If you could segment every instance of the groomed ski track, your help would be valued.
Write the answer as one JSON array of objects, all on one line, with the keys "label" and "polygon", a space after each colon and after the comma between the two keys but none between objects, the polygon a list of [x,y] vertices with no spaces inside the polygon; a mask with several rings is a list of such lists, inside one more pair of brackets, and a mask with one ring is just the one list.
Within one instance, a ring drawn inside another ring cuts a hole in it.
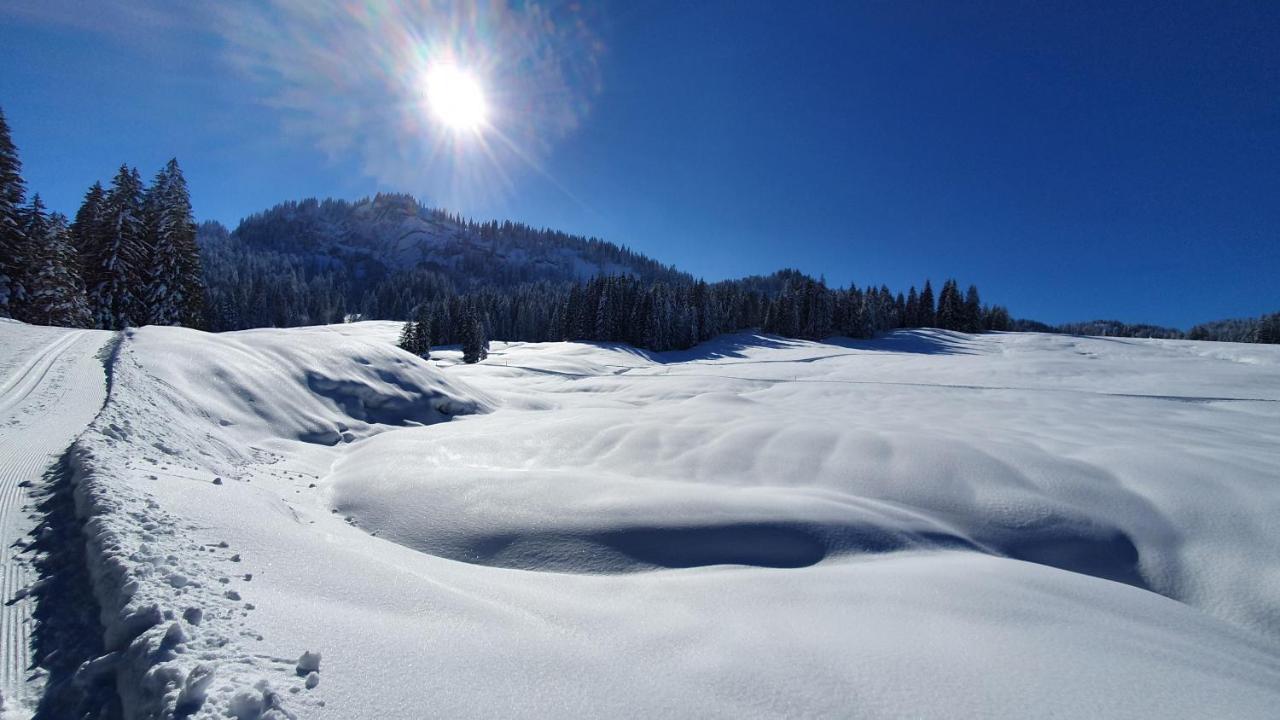
[{"label": "groomed ski track", "polygon": [[106,379],[99,352],[111,339],[113,332],[48,328],[36,329],[9,322],[0,322],[0,541],[5,551],[0,583],[0,673],[0,693],[6,718],[23,716],[39,697],[40,683],[32,680],[30,643],[33,600],[22,596],[36,578],[28,560],[20,554],[36,521],[31,517],[29,487],[39,481],[100,410],[106,398]]}]

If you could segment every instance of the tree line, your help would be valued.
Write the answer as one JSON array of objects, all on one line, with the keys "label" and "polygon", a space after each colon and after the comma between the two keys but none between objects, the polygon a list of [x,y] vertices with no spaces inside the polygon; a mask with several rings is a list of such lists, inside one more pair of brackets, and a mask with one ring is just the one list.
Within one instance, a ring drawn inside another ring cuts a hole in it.
[{"label": "tree line", "polygon": [[146,324],[203,326],[206,293],[189,193],[176,158],[159,171],[148,188],[136,170],[122,165],[108,187],[93,183],[73,221],[46,209],[38,193],[27,201],[20,159],[3,114],[0,110],[0,315],[36,324],[113,329]]},{"label": "tree line", "polygon": [[1112,337],[1203,340],[1229,342],[1280,344],[1280,311],[1254,318],[1233,318],[1198,324],[1185,332],[1176,328],[1144,324],[1125,323],[1117,320],[1100,320],[1052,325],[1031,320],[1019,319],[1013,322],[1012,329],[1021,332],[1037,332]]},{"label": "tree line", "polygon": [[467,357],[478,357],[481,351],[467,352],[468,346],[481,348],[488,337],[534,342],[566,340],[618,342],[656,351],[684,349],[724,333],[755,329],[783,336],[816,340],[835,335],[863,338],[894,328],[933,327],[968,332],[1009,329],[1011,320],[1005,307],[982,305],[977,287],[971,285],[963,295],[954,279],[945,281],[936,301],[930,280],[918,292],[913,285],[907,294],[893,294],[886,286],[834,288],[792,269],[767,277],[709,283],[697,280],[686,283],[647,282],[630,275],[606,275],[570,285],[528,284],[510,289],[489,288],[468,294],[434,298],[420,303],[401,333],[401,346],[416,354],[427,356],[432,345],[461,344]]}]

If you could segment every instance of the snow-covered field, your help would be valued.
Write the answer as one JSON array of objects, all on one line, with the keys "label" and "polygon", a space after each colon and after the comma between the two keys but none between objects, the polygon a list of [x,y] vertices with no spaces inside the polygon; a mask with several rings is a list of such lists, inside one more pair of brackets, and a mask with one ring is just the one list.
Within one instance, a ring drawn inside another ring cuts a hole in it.
[{"label": "snow-covered field", "polygon": [[486,363],[464,367],[451,350],[423,362],[394,348],[395,323],[208,334],[169,327],[128,332],[114,361],[111,400],[74,449],[73,463],[109,656],[126,712],[144,716],[332,718],[509,717],[1273,717],[1280,704],[1280,347],[1022,334],[969,335],[907,330],[876,341],[816,343],[733,335],[682,353],[646,354],[624,347],[564,343],[496,345]]}]

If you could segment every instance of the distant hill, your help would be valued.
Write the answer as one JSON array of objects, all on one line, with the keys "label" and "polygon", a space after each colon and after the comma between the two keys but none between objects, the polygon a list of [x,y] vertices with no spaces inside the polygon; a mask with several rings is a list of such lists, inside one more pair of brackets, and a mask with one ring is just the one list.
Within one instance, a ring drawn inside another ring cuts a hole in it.
[{"label": "distant hill", "polygon": [[1059,333],[1096,336],[1175,339],[1208,340],[1229,342],[1280,343],[1280,312],[1254,318],[1239,318],[1219,320],[1196,325],[1186,332],[1179,329],[1146,324],[1135,324],[1112,320],[1099,320],[1052,325],[1026,319],[1018,319],[1013,322],[1014,331]]},{"label": "distant hill", "polygon": [[1014,331],[1043,332],[1092,336],[1148,338],[1177,339],[1185,337],[1185,333],[1181,329],[1138,323],[1126,323],[1115,320],[1098,320],[1050,325],[1033,320],[1019,319],[1013,322]]},{"label": "distant hill", "polygon": [[428,208],[408,194],[382,194],[354,202],[328,199],[287,202],[245,218],[233,232],[218,223],[204,223],[198,236],[210,293],[211,325],[214,329],[335,322],[353,309],[375,317],[406,317],[420,299],[467,292],[484,287],[512,287],[523,284],[580,282],[599,275],[628,275],[647,282],[691,283],[691,276],[616,244],[511,222],[472,222],[441,210]]}]

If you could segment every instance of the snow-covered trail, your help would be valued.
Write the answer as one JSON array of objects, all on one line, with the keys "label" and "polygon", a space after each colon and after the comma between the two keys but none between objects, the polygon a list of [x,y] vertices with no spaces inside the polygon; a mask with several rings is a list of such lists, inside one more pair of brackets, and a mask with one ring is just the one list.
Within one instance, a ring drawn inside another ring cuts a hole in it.
[{"label": "snow-covered trail", "polygon": [[0,597],[7,603],[0,607],[0,691],[8,710],[34,700],[39,690],[28,683],[30,661],[31,600],[25,598],[11,603],[7,602],[35,579],[30,564],[15,557],[34,523],[25,505],[29,499],[25,486],[38,481],[102,407],[106,392],[105,373],[97,354],[112,336],[112,332],[25,327],[0,323],[0,542],[5,550],[0,581]]}]

